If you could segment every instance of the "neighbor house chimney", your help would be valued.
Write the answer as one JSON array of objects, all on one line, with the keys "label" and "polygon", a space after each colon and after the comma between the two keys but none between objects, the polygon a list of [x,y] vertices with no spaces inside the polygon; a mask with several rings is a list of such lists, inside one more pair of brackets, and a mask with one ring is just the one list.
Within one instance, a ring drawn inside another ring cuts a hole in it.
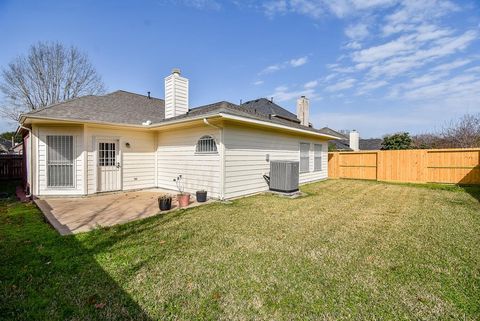
[{"label": "neighbor house chimney", "polygon": [[309,99],[304,96],[301,96],[301,97],[297,99],[297,118],[301,121],[301,125],[308,126],[309,126]]},{"label": "neighbor house chimney", "polygon": [[349,135],[349,147],[354,151],[359,151],[359,134],[355,129],[351,131]]},{"label": "neighbor house chimney", "polygon": [[182,115],[187,113],[189,109],[189,82],[187,78],[181,77],[179,69],[173,69],[171,74],[165,78],[165,117],[166,119],[177,116]]}]

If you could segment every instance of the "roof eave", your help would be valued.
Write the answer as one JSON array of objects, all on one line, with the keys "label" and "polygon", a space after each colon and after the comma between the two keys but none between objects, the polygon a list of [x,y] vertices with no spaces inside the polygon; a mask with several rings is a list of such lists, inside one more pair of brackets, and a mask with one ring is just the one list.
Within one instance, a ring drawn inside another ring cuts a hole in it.
[{"label": "roof eave", "polygon": [[331,140],[341,139],[338,137],[313,131],[288,126],[267,121],[259,120],[243,116],[234,115],[227,113],[224,110],[202,115],[194,117],[184,118],[170,121],[168,120],[162,122],[149,125],[140,125],[108,122],[83,120],[79,119],[71,119],[47,117],[35,117],[29,116],[22,119],[24,115],[21,116],[21,122],[22,126],[27,118],[42,120],[46,120],[59,121],[73,123],[81,123],[103,125],[127,127],[139,129],[154,129],[177,124],[186,123],[203,119],[205,118],[220,117],[227,119],[245,122],[259,125],[267,127],[281,129],[301,133],[307,135],[319,136]]},{"label": "roof eave", "polygon": [[299,132],[307,135],[311,135],[318,136],[328,139],[340,139],[337,137],[326,134],[321,133],[302,129],[288,126],[260,120],[239,116],[237,116],[225,113],[219,113],[223,118],[228,119],[247,122],[250,123],[260,125],[267,127],[282,129],[289,131]]}]

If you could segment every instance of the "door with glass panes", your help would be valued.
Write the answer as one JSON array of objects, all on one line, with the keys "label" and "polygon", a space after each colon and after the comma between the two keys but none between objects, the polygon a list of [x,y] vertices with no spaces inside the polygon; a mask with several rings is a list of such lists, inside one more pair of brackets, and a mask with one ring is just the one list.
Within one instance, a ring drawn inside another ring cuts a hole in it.
[{"label": "door with glass panes", "polygon": [[119,145],[118,140],[102,140],[97,142],[98,146],[97,147],[98,156],[97,154],[98,164],[97,176],[98,182],[98,191],[101,192],[112,191],[116,191],[121,189],[121,165],[119,155]]}]

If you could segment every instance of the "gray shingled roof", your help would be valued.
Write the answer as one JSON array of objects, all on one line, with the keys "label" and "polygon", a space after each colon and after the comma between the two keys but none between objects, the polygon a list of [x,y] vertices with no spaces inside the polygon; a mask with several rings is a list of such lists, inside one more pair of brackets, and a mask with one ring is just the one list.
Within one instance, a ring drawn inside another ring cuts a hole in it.
[{"label": "gray shingled roof", "polygon": [[[377,139],[374,138],[370,139],[360,139],[359,142],[359,149],[362,150],[381,150],[382,139]],[[336,150],[343,151],[352,151],[352,150],[349,146],[349,140],[345,139],[341,139],[343,140],[336,140],[331,142],[335,145]]]},{"label": "gray shingled roof", "polygon": [[56,104],[25,114],[27,116],[37,116],[42,117],[106,122],[126,124],[134,124],[141,125],[142,122],[149,120],[153,123],[161,122],[164,118],[164,111],[165,105],[164,100],[145,96],[120,90],[103,96],[84,96],[64,102]]},{"label": "gray shingled roof", "polygon": [[0,151],[1,153],[5,153],[9,152],[9,151],[12,147],[12,143],[11,141],[0,137]]},{"label": "gray shingled roof", "polygon": [[279,116],[290,119],[294,121],[299,122],[296,115],[278,105],[271,101],[265,98],[259,98],[259,99],[248,101],[240,105],[246,108],[250,108],[261,114],[276,116]]},{"label": "gray shingled roof", "polygon": [[80,120],[139,125],[148,120],[155,124],[191,118],[204,115],[214,115],[222,112],[229,114],[256,119],[322,134],[332,135],[328,132],[301,125],[297,122],[275,117],[272,115],[279,115],[288,118],[295,115],[266,99],[260,99],[253,103],[238,105],[225,101],[215,103],[190,109],[186,114],[166,119],[164,117],[164,100],[122,91],[118,91],[102,96],[86,96],[49,106],[23,115],[26,117],[33,116],[62,119]]}]

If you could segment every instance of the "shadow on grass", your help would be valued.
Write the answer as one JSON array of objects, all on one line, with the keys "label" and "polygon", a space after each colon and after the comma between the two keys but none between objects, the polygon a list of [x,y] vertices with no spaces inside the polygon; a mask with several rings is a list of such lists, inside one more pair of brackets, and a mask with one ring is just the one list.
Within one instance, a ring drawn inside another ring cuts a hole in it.
[{"label": "shadow on grass", "polygon": [[[74,236],[61,236],[52,228],[43,222],[43,216],[33,204],[21,204],[12,198],[0,200],[0,255],[2,262],[0,266],[0,313],[2,320],[64,320],[68,319],[87,320],[149,320],[149,317],[135,301],[96,261],[95,256],[101,253],[108,253],[109,249],[117,239],[108,238],[91,246]],[[1,184],[0,191],[13,192],[15,184]]]},{"label": "shadow on grass", "polygon": [[460,187],[466,192],[476,199],[479,203],[480,201],[480,186],[478,185],[461,185]]}]

